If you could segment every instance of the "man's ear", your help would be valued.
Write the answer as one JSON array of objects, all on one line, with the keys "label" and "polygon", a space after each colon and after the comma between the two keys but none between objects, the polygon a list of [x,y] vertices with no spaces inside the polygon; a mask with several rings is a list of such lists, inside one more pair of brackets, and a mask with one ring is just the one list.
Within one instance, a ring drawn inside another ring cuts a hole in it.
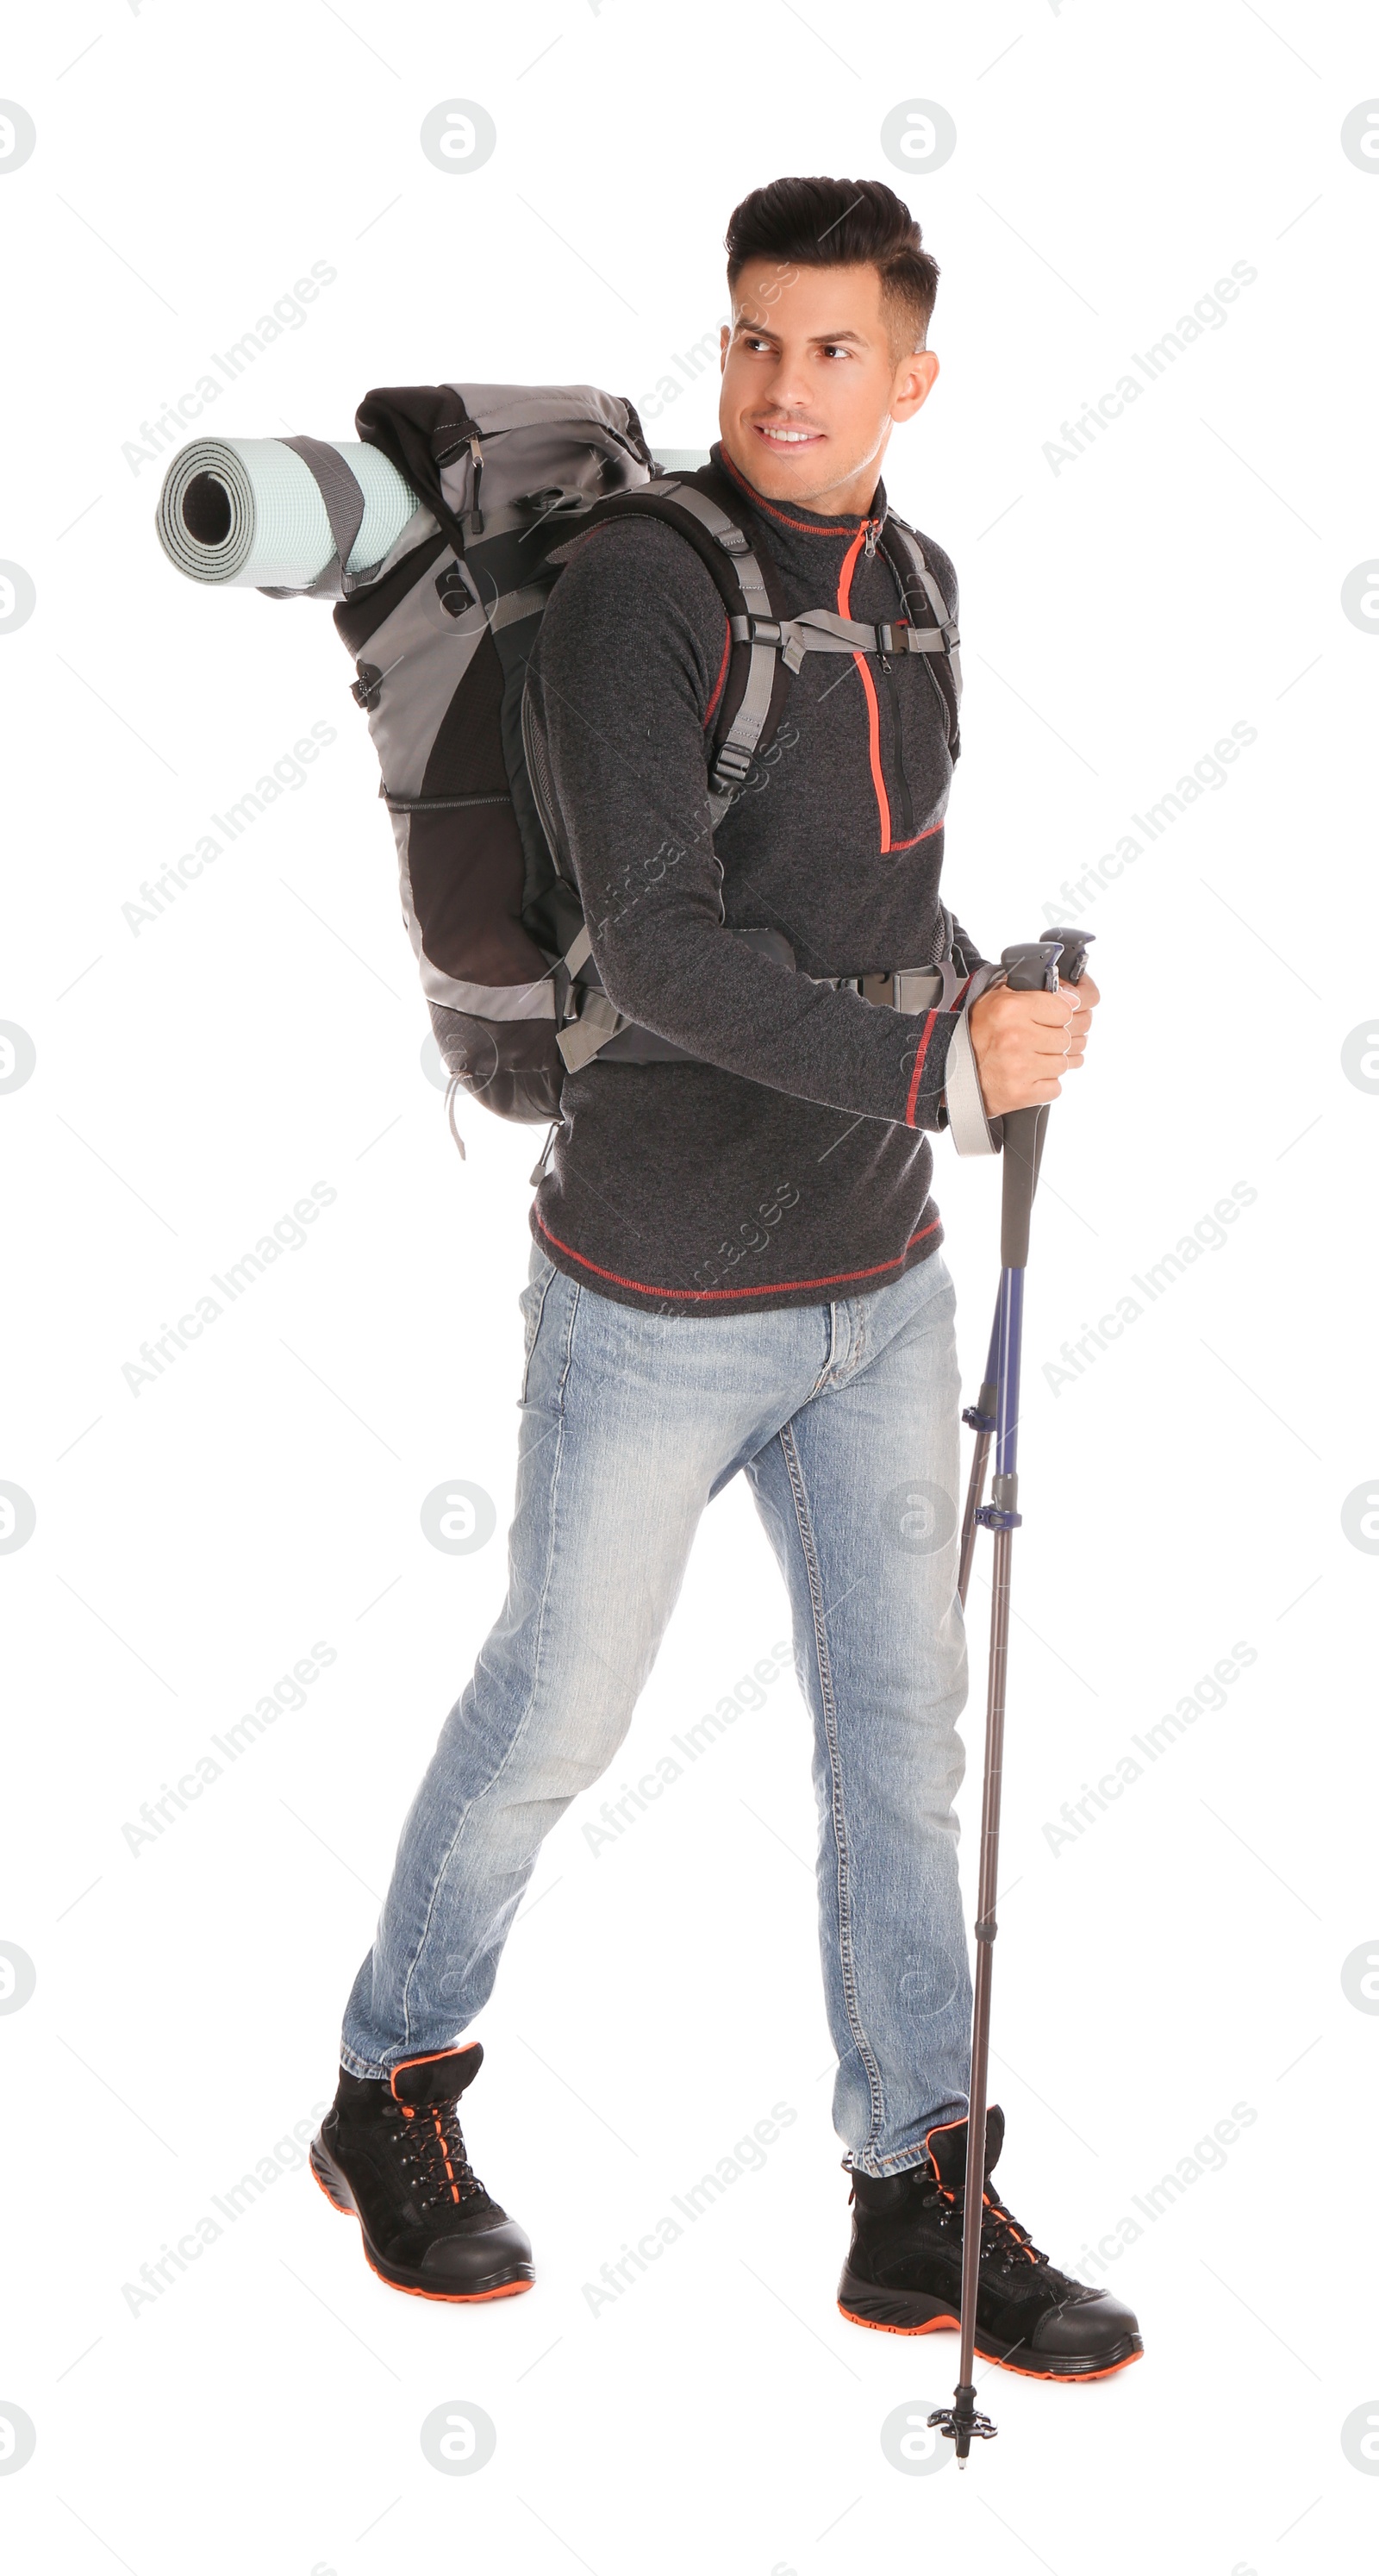
[{"label": "man's ear", "polygon": [[922,350],[907,355],[897,367],[890,407],[891,417],[898,421],[911,419],[927,398],[940,372],[939,360],[933,352]]},{"label": "man's ear", "polygon": [[720,373],[724,372],[726,365],[726,359],[730,343],[730,326],[725,323],[720,326]]}]

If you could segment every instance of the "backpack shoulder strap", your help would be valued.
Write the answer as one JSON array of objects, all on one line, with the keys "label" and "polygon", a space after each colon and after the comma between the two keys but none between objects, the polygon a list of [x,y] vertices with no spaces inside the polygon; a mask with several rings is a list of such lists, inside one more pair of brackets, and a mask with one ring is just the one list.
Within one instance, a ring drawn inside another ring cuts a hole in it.
[{"label": "backpack shoulder strap", "polygon": [[546,558],[558,566],[590,529],[612,519],[651,517],[675,529],[693,548],[720,592],[732,639],[728,680],[717,712],[710,754],[710,807],[716,827],[758,757],[769,747],[781,717],[791,675],[782,663],[778,632],[769,642],[753,636],[756,624],[777,628],[785,613],[768,559],[756,550],[731,506],[732,488],[712,464],[685,475],[665,475],[596,503],[582,520],[579,534]]},{"label": "backpack shoulder strap", "polygon": [[962,690],[959,630],[938,582],[927,563],[917,531],[891,511],[887,512],[880,543],[897,577],[910,616],[923,604],[929,612],[917,622],[935,629],[939,649],[924,655],[948,721],[950,755],[955,760],[960,754],[960,713]]}]

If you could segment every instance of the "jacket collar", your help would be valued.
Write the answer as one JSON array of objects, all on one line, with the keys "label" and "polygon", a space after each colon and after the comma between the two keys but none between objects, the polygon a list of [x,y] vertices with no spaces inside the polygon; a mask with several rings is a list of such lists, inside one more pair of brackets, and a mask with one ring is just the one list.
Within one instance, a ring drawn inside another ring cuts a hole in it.
[{"label": "jacket collar", "polygon": [[878,481],[870,512],[862,516],[837,516],[814,512],[801,505],[786,506],[770,500],[758,492],[724,452],[721,442],[715,442],[710,452],[712,462],[741,496],[769,522],[786,529],[850,542],[874,523],[878,536],[889,511],[883,481]]}]

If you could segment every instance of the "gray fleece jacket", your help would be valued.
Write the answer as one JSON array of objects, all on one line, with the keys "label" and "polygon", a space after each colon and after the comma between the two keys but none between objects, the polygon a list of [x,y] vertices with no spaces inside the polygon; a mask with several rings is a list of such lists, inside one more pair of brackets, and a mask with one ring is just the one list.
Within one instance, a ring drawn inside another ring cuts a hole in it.
[{"label": "gray fleece jacket", "polygon": [[[948,714],[926,658],[809,654],[793,681],[775,743],[714,833],[707,803],[707,743],[728,671],[728,624],[717,588],[688,543],[664,524],[618,520],[592,530],[573,551],[550,599],[530,667],[529,690],[603,987],[619,1012],[693,1052],[696,1062],[591,1063],[564,1082],[561,1129],[532,1210],[533,1233],[553,1262],[605,1296],[672,1314],[702,1315],[815,1303],[875,1290],[933,1252],[942,1240],[927,1131],[944,1125],[945,1061],[957,1022],[951,1011],[898,1012],[823,981],[930,965],[942,936],[939,888],[951,767]],[[875,537],[887,505],[879,485],[869,519],[841,519],[765,502],[715,451],[755,548],[769,554],[788,614],[819,606],[877,624],[911,614]],[[796,970],[729,935],[742,927],[782,931],[795,950]],[[947,555],[924,535],[924,555],[954,614],[957,582]],[[982,959],[959,927],[954,956],[965,973]]]}]

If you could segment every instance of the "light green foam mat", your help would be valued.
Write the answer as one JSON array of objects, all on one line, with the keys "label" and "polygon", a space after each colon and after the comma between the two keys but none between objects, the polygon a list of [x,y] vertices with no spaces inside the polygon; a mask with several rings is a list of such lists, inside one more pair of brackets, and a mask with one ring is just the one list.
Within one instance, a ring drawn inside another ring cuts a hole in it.
[{"label": "light green foam mat", "polygon": [[[170,561],[189,578],[207,583],[306,591],[335,554],[327,512],[314,477],[302,457],[278,439],[196,440],[180,451],[171,462],[160,493],[156,517],[157,534]],[[362,443],[329,441],[353,473],[365,498],[364,517],[346,569],[358,573],[382,561],[420,505],[414,493],[380,450]]]}]

